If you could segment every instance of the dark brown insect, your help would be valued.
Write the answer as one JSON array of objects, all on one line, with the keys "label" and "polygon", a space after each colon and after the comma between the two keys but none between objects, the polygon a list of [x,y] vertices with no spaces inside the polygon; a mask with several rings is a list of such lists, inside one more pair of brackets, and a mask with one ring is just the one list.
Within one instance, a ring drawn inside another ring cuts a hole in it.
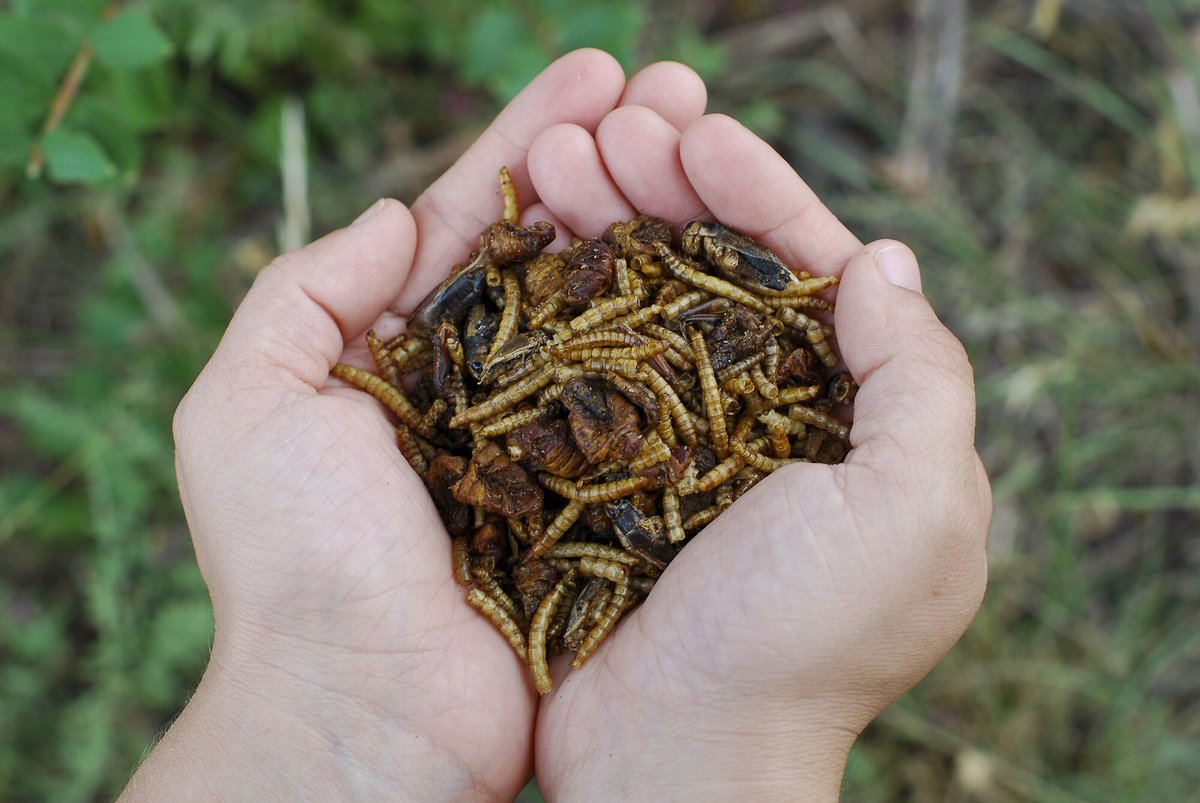
[{"label": "dark brown insect", "polygon": [[475,452],[463,476],[451,489],[455,499],[465,504],[496,513],[506,517],[530,515],[542,509],[542,490],[525,470],[511,460],[499,446],[492,442],[487,442],[484,446]]},{"label": "dark brown insect", "polygon": [[582,242],[574,248],[565,266],[562,287],[564,298],[570,305],[580,305],[604,293],[613,284],[615,259],[612,247],[600,240],[590,239]]},{"label": "dark brown insect", "polygon": [[795,276],[769,249],[717,223],[694,222],[685,227],[680,251],[673,250],[670,224],[644,217],[611,224],[600,239],[578,241],[557,256],[543,252],[556,235],[548,222],[522,228],[512,178],[501,174],[502,219],[484,229],[467,265],[456,268],[414,311],[407,335],[385,342],[368,332],[367,344],[383,378],[340,363],[331,374],[373,394],[399,419],[395,439],[404,456],[423,479],[452,538],[452,578],[469,589],[466,601],[490,620],[526,663],[539,693],[550,691],[549,655],[574,650],[573,666],[580,667],[617,628],[622,616],[650,593],[658,576],[697,533],[768,474],[791,461],[840,462],[849,448],[849,427],[833,407],[852,404],[857,387],[847,373],[834,373],[833,331],[822,322],[830,301],[812,295],[836,283],[834,277]]},{"label": "dark brown insect", "polygon": [[772,290],[781,291],[798,282],[797,278],[770,249],[738,232],[717,223],[693,221],[684,228],[681,238],[682,251],[694,258],[705,256],[721,272],[730,278],[747,280]]},{"label": "dark brown insect", "polygon": [[619,391],[598,382],[580,379],[565,383],[559,400],[567,410],[571,434],[589,463],[595,464],[610,460],[631,460],[638,452],[642,438],[638,410]]}]

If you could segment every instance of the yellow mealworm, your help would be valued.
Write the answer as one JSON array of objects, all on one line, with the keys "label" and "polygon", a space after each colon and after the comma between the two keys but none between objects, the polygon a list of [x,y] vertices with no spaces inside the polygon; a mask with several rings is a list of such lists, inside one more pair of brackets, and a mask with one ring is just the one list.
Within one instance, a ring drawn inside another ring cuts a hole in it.
[{"label": "yellow mealworm", "polygon": [[467,602],[487,617],[507,640],[521,661],[527,663],[528,659],[526,641],[518,625],[501,605],[481,590],[474,588],[468,593]]},{"label": "yellow mealworm", "polygon": [[629,465],[630,472],[638,473],[650,467],[666,461],[671,458],[670,448],[653,429],[644,436],[640,451]]},{"label": "yellow mealworm", "polygon": [[[576,521],[586,506],[584,502],[570,498],[567,504],[535,540],[529,551],[531,558],[538,558],[557,542]],[[562,480],[567,485],[574,486],[574,482],[570,480]],[[553,475],[542,475],[544,479]],[[535,537],[531,530],[531,538]]]},{"label": "yellow mealworm", "polygon": [[805,277],[793,282],[783,291],[764,293],[768,298],[777,298],[784,299],[798,297],[809,296],[834,285],[838,284],[838,277],[831,275],[812,277]]},{"label": "yellow mealworm", "polygon": [[766,356],[765,350],[760,350],[742,359],[730,364],[716,372],[716,377],[719,383],[723,384],[732,378],[742,374],[750,369],[749,368],[763,361]]},{"label": "yellow mealworm", "polygon": [[791,445],[790,436],[787,428],[776,423],[767,424],[768,436],[772,451],[775,457],[782,458],[786,458],[790,456],[791,450]]},{"label": "yellow mealworm", "polygon": [[615,589],[597,624],[590,631],[577,651],[571,665],[575,669],[581,668],[616,625],[617,621],[632,604],[634,597],[631,593],[628,584],[619,584]]},{"label": "yellow mealworm", "polygon": [[693,513],[689,518],[683,522],[683,529],[686,531],[696,530],[708,525],[722,512],[722,508],[716,504]]},{"label": "yellow mealworm", "polygon": [[579,559],[585,557],[593,558],[621,564],[634,565],[639,561],[637,557],[619,548],[592,542],[558,542],[544,552],[544,557],[552,558]]},{"label": "yellow mealworm", "polygon": [[494,438],[508,433],[516,429],[545,417],[554,412],[553,406],[537,406],[508,415],[479,428],[479,435],[484,438]]},{"label": "yellow mealworm", "polygon": [[479,589],[485,593],[507,612],[511,619],[520,626],[525,622],[525,614],[512,598],[504,591],[494,576],[483,573],[474,573],[473,577]]},{"label": "yellow mealworm", "polygon": [[425,427],[421,414],[400,390],[379,377],[353,366],[338,362],[330,371],[331,375],[372,395],[396,415],[405,426],[426,437],[433,437],[433,432]]},{"label": "yellow mealworm", "polygon": [[727,455],[729,449],[724,410],[719,389],[703,336],[698,330],[689,329],[689,341],[696,358],[696,369],[699,376],[701,391],[712,440],[719,456]]},{"label": "yellow mealworm", "polygon": [[631,495],[647,488],[652,482],[651,478],[638,476],[592,485],[582,485],[573,480],[540,472],[539,479],[546,488],[570,500],[579,502],[585,505],[612,501]]},{"label": "yellow mealworm", "polygon": [[501,349],[510,341],[517,331],[521,309],[521,289],[519,280],[513,272],[509,271],[502,274],[504,306],[494,339],[484,362],[485,371],[489,370]]},{"label": "yellow mealworm", "polygon": [[782,405],[793,404],[813,399],[819,395],[821,389],[819,385],[814,385],[810,386],[798,386],[779,389],[775,398],[770,401],[777,405]]},{"label": "yellow mealworm", "polygon": [[395,365],[392,353],[385,344],[376,334],[372,328],[366,332],[365,338],[369,349],[376,363],[377,368],[389,384],[395,387],[400,387],[400,377]]},{"label": "yellow mealworm", "polygon": [[833,417],[816,410],[798,405],[790,407],[787,415],[790,419],[822,429],[840,438],[849,439],[850,427]]},{"label": "yellow mealworm", "polygon": [[[685,443],[690,446],[695,446],[698,442],[696,431],[688,411],[679,396],[666,380],[656,371],[648,367],[643,367],[638,378],[652,390],[658,398],[660,405],[667,413],[674,425],[674,430]],[[664,436],[663,440],[670,444],[672,440]],[[660,437],[664,433],[660,430]]]},{"label": "yellow mealworm", "polygon": [[761,365],[755,364],[749,370],[749,374],[754,386],[762,397],[769,401],[777,399],[780,393],[779,388],[766,375]]},{"label": "yellow mealworm", "polygon": [[578,562],[580,572],[589,576],[602,578],[615,584],[628,583],[630,567],[624,564],[587,556],[582,556]]},{"label": "yellow mealworm", "polygon": [[708,299],[710,294],[702,290],[693,290],[677,297],[670,302],[661,306],[660,311],[661,318],[665,321],[672,321],[687,311]]},{"label": "yellow mealworm", "polygon": [[528,313],[527,320],[527,330],[533,330],[542,328],[561,311],[566,302],[562,289],[556,291],[547,299]]},{"label": "yellow mealworm", "polygon": [[665,343],[690,362],[694,361],[695,356],[687,339],[682,335],[668,328],[655,324],[647,324],[642,327],[643,331]]},{"label": "yellow mealworm", "polygon": [[771,472],[787,464],[797,462],[808,462],[799,458],[775,458],[764,456],[760,452],[751,449],[745,444],[738,442],[732,442],[730,448],[748,464],[764,472]]},{"label": "yellow mealworm", "polygon": [[452,573],[457,584],[466,587],[472,586],[473,582],[470,570],[469,543],[465,536],[456,536],[451,543],[451,551]]},{"label": "yellow mealworm", "polygon": [[686,538],[680,515],[680,503],[679,496],[674,487],[668,487],[663,491],[662,504],[663,518],[666,529],[667,540],[671,543],[678,543]]},{"label": "yellow mealworm", "polygon": [[575,335],[582,334],[606,322],[639,309],[641,299],[637,295],[630,294],[603,299],[580,315],[572,319],[568,323],[569,330]]},{"label": "yellow mealworm", "polygon": [[529,638],[528,661],[537,691],[541,695],[547,694],[553,686],[546,657],[546,643],[547,631],[554,615],[562,599],[575,582],[575,573],[571,570],[559,580],[540,602],[531,620]]},{"label": "yellow mealworm", "polygon": [[588,347],[568,351],[562,356],[575,361],[584,362],[598,360],[627,360],[638,361],[647,359],[662,353],[666,349],[665,344],[659,341],[648,341],[635,346],[609,347],[600,346]]},{"label": "yellow mealworm", "polygon": [[495,394],[482,403],[455,415],[449,423],[450,428],[459,428],[507,411],[521,401],[551,383],[554,378],[554,369],[550,366],[543,366],[528,376]]},{"label": "yellow mealworm", "polygon": [[720,383],[721,388],[733,395],[747,395],[756,392],[756,387],[748,372],[740,375],[734,376]]},{"label": "yellow mealworm", "polygon": [[518,223],[519,211],[518,195],[507,167],[501,167],[499,174],[500,187],[503,198],[503,220],[513,224]]},{"label": "yellow mealworm", "polygon": [[698,480],[697,487],[700,492],[707,492],[715,489],[731,478],[745,465],[745,460],[739,455],[733,454],[722,461]]},{"label": "yellow mealworm", "polygon": [[679,279],[691,285],[728,299],[760,312],[766,313],[769,309],[758,296],[730,282],[697,269],[675,254],[665,244],[659,243],[657,248],[664,265]]},{"label": "yellow mealworm", "polygon": [[502,283],[502,275],[499,265],[494,263],[490,263],[485,266],[485,284],[489,287],[499,287]]},{"label": "yellow mealworm", "polygon": [[428,471],[428,462],[421,450],[414,433],[406,426],[402,424],[396,427],[397,446],[402,455],[417,474],[423,478]]},{"label": "yellow mealworm", "polygon": [[613,347],[638,346],[647,343],[647,339],[643,335],[628,329],[611,328],[588,332],[563,343],[551,344],[548,348],[549,353],[556,357],[575,359],[582,359],[576,356],[582,350],[593,347]]}]

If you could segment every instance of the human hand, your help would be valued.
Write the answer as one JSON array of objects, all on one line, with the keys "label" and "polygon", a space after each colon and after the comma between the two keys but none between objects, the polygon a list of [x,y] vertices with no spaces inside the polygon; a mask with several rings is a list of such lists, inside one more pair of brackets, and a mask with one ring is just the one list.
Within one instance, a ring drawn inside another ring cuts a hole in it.
[{"label": "human hand", "polygon": [[596,236],[608,222],[642,212],[680,224],[697,217],[715,218],[766,243],[791,266],[841,275],[834,323],[844,360],[859,383],[850,451],[844,465],[790,465],[768,477],[695,538],[668,567],[641,608],[628,615],[585,668],[561,676],[540,707],[535,748],[539,783],[550,796],[566,799],[836,798],[847,753],[859,731],[878,713],[926,674],[959,637],[977,610],[986,581],[985,539],[991,504],[987,480],[974,449],[973,375],[961,345],[936,317],[922,294],[916,259],[905,246],[885,241],[864,248],[769,146],[731,119],[713,115],[679,127],[648,109],[626,107],[609,112],[593,136],[573,126],[553,126],[534,141],[528,157],[536,191],[552,215],[576,235]]},{"label": "human hand", "polygon": [[703,113],[704,87],[694,75],[675,64],[649,67],[626,83],[617,62],[599,51],[578,51],[557,61],[516,98],[464,156],[408,210],[395,201],[382,202],[349,227],[277,260],[259,274],[212,359],[179,407],[175,421],[178,479],[199,563],[213,599],[216,633],[210,665],[194,698],[127,788],[128,797],[178,797],[180,788],[220,797],[511,798],[529,777],[536,696],[506,642],[465,601],[451,579],[448,540],[423,484],[396,451],[388,416],[375,401],[328,378],[335,361],[364,363],[363,333],[371,325],[385,338],[402,329],[403,317],[466,253],[484,225],[498,217],[497,169],[507,164],[527,208],[524,219],[544,217],[524,161],[531,142],[554,124],[592,132],[605,114],[620,104],[638,104],[685,123]]}]

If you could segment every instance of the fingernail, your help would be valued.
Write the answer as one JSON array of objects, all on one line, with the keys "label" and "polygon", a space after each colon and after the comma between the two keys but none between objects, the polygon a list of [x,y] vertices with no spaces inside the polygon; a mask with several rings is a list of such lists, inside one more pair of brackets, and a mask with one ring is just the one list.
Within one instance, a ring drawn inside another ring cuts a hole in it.
[{"label": "fingernail", "polygon": [[349,226],[354,227],[367,222],[381,211],[385,204],[385,199],[381,198],[356,218]]},{"label": "fingernail", "polygon": [[879,271],[890,284],[920,293],[922,289],[920,271],[916,259],[911,250],[901,244],[886,246],[874,254],[874,258]]}]

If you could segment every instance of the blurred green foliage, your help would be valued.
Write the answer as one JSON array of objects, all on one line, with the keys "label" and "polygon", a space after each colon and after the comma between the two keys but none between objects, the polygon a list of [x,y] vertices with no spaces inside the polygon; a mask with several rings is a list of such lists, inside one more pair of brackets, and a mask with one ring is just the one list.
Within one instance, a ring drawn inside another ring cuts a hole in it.
[{"label": "blurred green foliage", "polygon": [[[862,238],[902,237],[922,255],[927,292],[973,356],[980,402],[979,447],[995,484],[991,590],[976,624],[933,675],[870,728],[852,754],[845,794],[851,800],[1187,800],[1200,788],[1200,589],[1198,583],[1200,382],[1200,126],[1191,104],[1199,90],[1196,3],[974,3],[951,149],[931,179],[914,182],[903,168],[913,28],[907,5],[861,0],[792,12],[786,2],[685,3],[579,0],[392,2],[388,0],[159,0],[9,0],[0,13],[0,581],[0,799],[89,800],[116,793],[151,740],[185,702],[207,658],[212,619],[175,492],[169,422],[175,405],[207,358],[255,270],[274,254],[280,217],[280,109],[297,99],[305,112],[311,210],[317,232],[343,223],[385,191],[409,200],[454,147],[555,55],[582,44],[607,48],[630,70],[657,58],[681,58],[710,79],[711,108],[735,113],[778,147]],[[59,125],[42,134],[62,81],[86,44],[92,57]],[[25,176],[36,148],[46,160],[40,179]]]}]

